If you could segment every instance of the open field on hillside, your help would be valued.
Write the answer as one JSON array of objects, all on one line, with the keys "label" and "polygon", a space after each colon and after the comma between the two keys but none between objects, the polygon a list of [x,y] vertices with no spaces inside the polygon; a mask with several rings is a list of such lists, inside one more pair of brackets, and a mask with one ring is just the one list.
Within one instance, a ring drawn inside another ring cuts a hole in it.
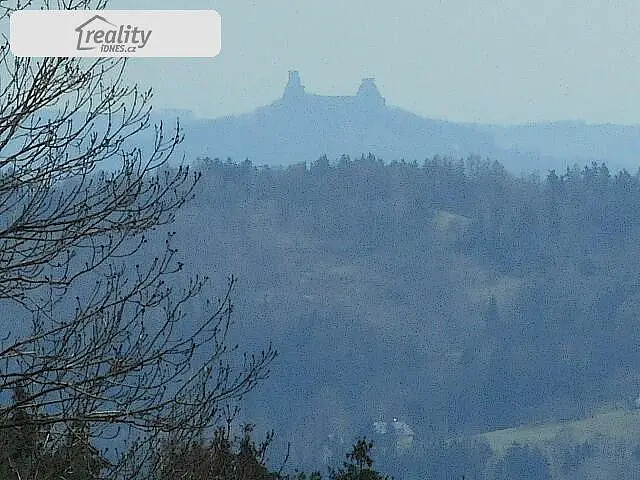
[{"label": "open field on hillside", "polygon": [[559,436],[570,439],[576,444],[603,437],[613,439],[617,442],[628,444],[640,442],[640,410],[631,410],[618,409],[596,414],[588,418],[572,421],[541,425],[519,427],[493,431],[478,435],[478,438],[485,439],[496,453],[501,454],[513,444],[531,445],[543,448],[548,447]]}]

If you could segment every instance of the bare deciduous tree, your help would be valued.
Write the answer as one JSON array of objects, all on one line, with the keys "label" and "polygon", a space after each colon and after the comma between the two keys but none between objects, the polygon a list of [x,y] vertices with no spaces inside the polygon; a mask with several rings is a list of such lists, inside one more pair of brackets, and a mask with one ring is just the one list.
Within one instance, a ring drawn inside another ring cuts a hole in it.
[{"label": "bare deciduous tree", "polygon": [[[0,392],[5,392],[0,407],[0,431],[18,431],[27,424],[38,429],[42,454],[58,450],[74,434],[95,444],[106,461],[100,475],[110,478],[144,477],[152,468],[153,449],[168,435],[188,440],[230,413],[229,406],[268,374],[267,367],[276,354],[270,347],[257,356],[237,357],[226,336],[231,322],[233,277],[220,300],[200,305],[207,278],[196,277],[181,289],[175,285],[181,269],[169,235],[160,254],[149,256],[151,231],[172,221],[176,211],[187,200],[198,177],[184,167],[171,167],[166,163],[181,139],[179,123],[173,134],[166,138],[161,124],[156,126],[152,152],[130,146],[150,129],[150,93],[124,84],[125,59],[14,58],[5,40],[0,53],[0,309],[7,312],[2,320],[3,339],[0,343]],[[44,8],[77,9],[104,9],[106,1],[96,0],[41,2]],[[1,21],[25,5],[1,3]],[[33,472],[16,472],[17,476],[36,478]]]}]

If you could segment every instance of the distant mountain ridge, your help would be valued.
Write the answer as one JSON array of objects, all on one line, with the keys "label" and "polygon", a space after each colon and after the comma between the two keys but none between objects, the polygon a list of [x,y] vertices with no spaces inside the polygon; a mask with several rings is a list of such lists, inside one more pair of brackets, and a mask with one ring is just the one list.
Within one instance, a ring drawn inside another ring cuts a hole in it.
[{"label": "distant mountain ridge", "polygon": [[640,163],[640,126],[590,125],[583,122],[560,122],[507,126],[458,123],[422,117],[400,108],[387,105],[372,77],[363,79],[357,93],[351,96],[326,96],[306,92],[298,71],[290,71],[288,82],[281,97],[270,104],[241,115],[209,119],[196,118],[187,111],[159,111],[156,118],[180,116],[185,129],[185,141],[181,148],[187,159],[196,157],[230,158],[238,162],[248,158],[255,164],[284,165],[315,160],[325,154],[332,160],[344,154],[357,157],[372,153],[386,161],[398,160],[417,161],[436,155],[447,155],[459,158],[475,155],[496,159],[513,171],[563,169],[570,165],[604,161],[614,168],[624,168],[635,171]]}]

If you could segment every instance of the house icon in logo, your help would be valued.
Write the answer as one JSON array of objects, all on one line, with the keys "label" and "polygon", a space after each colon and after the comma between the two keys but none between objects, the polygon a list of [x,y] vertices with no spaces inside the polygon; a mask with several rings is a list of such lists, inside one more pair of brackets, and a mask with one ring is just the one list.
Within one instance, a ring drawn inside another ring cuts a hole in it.
[{"label": "house icon in logo", "polygon": [[[100,15],[95,15],[82,24],[75,28],[75,31],[78,32],[78,37],[77,50],[91,50],[97,47],[94,46],[82,46],[83,40],[83,36],[85,36],[85,30],[87,34],[84,40],[85,44],[89,44],[90,39],[92,34],[102,27],[104,28],[108,26],[117,28],[118,26],[110,22]],[[89,31],[89,25],[94,28]]]}]

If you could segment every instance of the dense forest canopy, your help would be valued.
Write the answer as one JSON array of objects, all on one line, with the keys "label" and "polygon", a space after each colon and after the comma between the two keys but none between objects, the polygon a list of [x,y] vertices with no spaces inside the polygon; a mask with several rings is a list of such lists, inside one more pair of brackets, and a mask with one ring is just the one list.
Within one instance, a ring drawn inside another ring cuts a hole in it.
[{"label": "dense forest canopy", "polygon": [[[283,438],[312,449],[295,448],[291,458],[317,464],[323,447],[332,455],[331,442],[340,437],[347,443],[358,433],[372,433],[373,421],[398,415],[415,429],[414,455],[436,440],[529,423],[583,418],[603,406],[630,405],[640,389],[636,320],[639,305],[637,235],[640,225],[640,173],[612,172],[602,163],[525,176],[510,175],[498,162],[476,157],[461,159],[434,157],[422,162],[384,162],[372,155],[331,161],[324,157],[314,162],[278,168],[216,159],[200,160],[203,179],[177,230],[188,251],[200,252],[194,264],[219,271],[231,270],[239,276],[240,316],[247,319],[240,340],[249,346],[268,336],[282,355],[272,380],[247,399],[246,414],[263,426],[278,429]],[[404,458],[405,465],[423,464],[420,460]]]},{"label": "dense forest canopy", "polygon": [[[249,161],[201,159],[194,166],[201,174],[190,199],[176,215],[174,224],[158,227],[131,262],[161,254],[167,233],[171,236],[174,254],[186,271],[211,276],[215,288],[234,275],[234,314],[230,317],[229,344],[258,352],[268,341],[279,350],[270,378],[242,397],[236,421],[255,424],[257,439],[266,437],[271,445],[268,460],[262,448],[242,439],[236,458],[226,437],[215,437],[212,443],[171,446],[159,453],[168,469],[189,467],[184,458],[204,458],[202,468],[211,468],[209,450],[217,448],[235,465],[249,447],[249,467],[273,479],[278,474],[266,471],[285,459],[289,473],[295,466],[309,471],[339,466],[356,438],[372,438],[377,470],[401,478],[511,478],[527,470],[532,478],[585,478],[598,468],[616,479],[640,470],[640,446],[630,426],[619,449],[620,437],[575,437],[563,430],[547,445],[506,445],[500,453],[479,434],[522,425],[542,425],[593,418],[602,410],[631,411],[640,388],[637,321],[640,304],[637,234],[640,229],[640,172],[611,171],[602,163],[516,177],[492,159],[432,157],[422,162],[386,162],[372,155],[280,167],[258,166]],[[201,318],[204,307],[195,302],[184,307],[179,334],[188,334],[192,319]],[[188,287],[188,279],[177,276],[175,288]],[[99,463],[96,450],[89,455]]]}]

